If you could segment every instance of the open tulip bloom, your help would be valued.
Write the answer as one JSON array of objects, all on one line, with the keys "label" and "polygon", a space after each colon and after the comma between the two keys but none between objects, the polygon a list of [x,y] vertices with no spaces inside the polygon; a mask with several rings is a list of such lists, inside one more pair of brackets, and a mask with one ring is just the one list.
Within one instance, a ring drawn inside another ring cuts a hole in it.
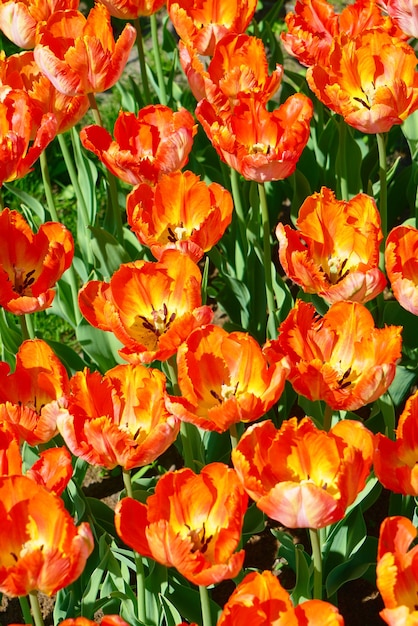
[{"label": "open tulip bloom", "polygon": [[385,276],[378,267],[379,259],[379,247],[383,237],[380,227],[380,216],[373,198],[363,194],[359,194],[347,202],[337,200],[333,192],[323,186],[320,192],[308,197],[300,208],[295,230],[288,226],[278,223],[276,234],[280,245],[279,256],[281,264],[287,275],[307,293],[317,293],[329,303],[346,300],[364,303],[376,297],[384,288],[386,284]]},{"label": "open tulip bloom", "polygon": [[349,420],[340,421],[328,432],[318,430],[308,417],[298,423],[295,417],[283,423],[278,431],[270,420],[250,426],[241,438],[238,445],[232,452],[233,464],[247,492],[261,510],[288,528],[302,528],[319,529],[342,519],[346,509],[364,487],[370,472],[373,454],[373,436],[361,423]]},{"label": "open tulip bloom", "polygon": [[418,315],[418,230],[412,226],[403,225],[393,228],[387,237],[385,251],[385,261],[386,269],[393,293],[398,302],[408,311],[415,315]]},{"label": "open tulip bloom", "polygon": [[131,498],[123,498],[116,507],[115,520],[117,531],[122,540],[143,556],[149,557],[166,566],[176,568],[185,578],[199,586],[207,586],[234,577],[241,571],[245,551],[234,552],[239,544],[244,516],[248,499],[234,470],[221,463],[213,463],[203,468],[199,475],[187,468],[167,473],[159,480],[154,494],[143,504]]}]

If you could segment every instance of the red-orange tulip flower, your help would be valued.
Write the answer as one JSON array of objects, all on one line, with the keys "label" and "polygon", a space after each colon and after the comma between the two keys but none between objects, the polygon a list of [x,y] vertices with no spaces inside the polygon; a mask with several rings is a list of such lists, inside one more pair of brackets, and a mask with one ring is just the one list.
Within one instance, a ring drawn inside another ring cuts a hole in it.
[{"label": "red-orange tulip flower", "polygon": [[415,392],[407,401],[399,420],[396,432],[396,442],[380,433],[376,434],[376,446],[374,460],[374,467],[375,473],[381,483],[388,489],[399,494],[418,496],[418,392]]},{"label": "red-orange tulip flower", "polygon": [[68,376],[64,367],[52,350],[42,339],[24,341],[19,348],[16,357],[16,367],[14,373],[10,373],[10,366],[5,362],[0,362],[0,421],[6,421],[12,424],[18,433],[21,440],[27,441],[31,446],[47,442],[53,438],[57,432],[56,421],[57,415],[62,408],[66,406],[69,387]]},{"label": "red-orange tulip flower", "polygon": [[109,283],[98,281],[91,281],[82,288],[79,295],[80,310],[90,324],[103,330],[113,332],[125,346],[120,352],[121,356],[131,362],[139,362],[148,363],[155,359],[164,360],[175,354],[179,346],[196,327],[212,322],[213,313],[209,306],[201,306],[201,274],[197,265],[186,255],[176,250],[165,250],[159,262],[138,261],[122,265],[114,274]]},{"label": "red-orange tulip flower", "polygon": [[279,223],[275,232],[280,243],[279,256],[282,267],[287,275],[307,293],[317,293],[329,303],[345,300],[355,301],[364,303],[372,299],[382,292],[386,284],[385,276],[379,269],[379,247],[383,237],[380,225],[380,215],[373,198],[364,194],[359,194],[347,202],[337,200],[333,192],[323,186],[320,192],[308,197],[301,206],[296,224],[297,230]]},{"label": "red-orange tulip flower", "polygon": [[80,11],[56,11],[41,30],[34,52],[35,59],[41,70],[59,91],[70,96],[83,95],[102,92],[113,86],[119,79],[123,71],[136,38],[136,30],[132,25],[127,24],[115,44],[109,12],[103,4],[96,4],[86,18]]},{"label": "red-orange tulip flower", "polygon": [[91,464],[105,467],[109,469],[119,466],[127,470],[151,463],[173,443],[179,431],[179,421],[165,408],[166,380],[163,372],[140,365],[118,365],[103,376],[98,372],[91,373],[87,370],[77,372],[71,379],[68,409],[62,411],[57,420],[57,424],[61,434],[72,453]]},{"label": "red-orange tulip flower", "polygon": [[35,124],[35,113],[28,94],[21,89],[12,89],[8,86],[0,86],[0,187],[5,182],[9,182],[24,176],[31,170],[32,166],[55,136],[57,131],[57,122],[55,116],[50,113],[43,116],[39,122],[39,126]]},{"label": "red-orange tulip flower", "polygon": [[387,32],[376,29],[362,33],[355,38],[343,37],[335,41],[328,60],[321,65],[308,67],[306,78],[310,88],[325,105],[342,116],[348,124],[364,133],[381,133],[389,131],[393,125],[401,123],[418,108],[418,72],[415,71],[417,60],[414,49],[406,43],[393,37]]},{"label": "red-orange tulip flower", "polygon": [[312,101],[301,93],[291,95],[276,111],[268,112],[261,98],[253,95],[242,95],[234,109],[233,115],[222,115],[220,111],[206,99],[199,102],[196,109],[196,115],[221,159],[246,178],[261,183],[268,181],[283,179],[289,176],[294,172],[298,160],[309,138],[310,122],[313,112]]},{"label": "red-orange tulip flower", "polygon": [[161,477],[156,486],[155,494],[149,497],[146,505],[131,498],[124,498],[118,504],[115,511],[115,521],[117,532],[124,542],[143,556],[150,557],[163,565],[175,567],[183,576],[196,585],[207,586],[237,576],[242,566],[245,551],[234,552],[240,541],[243,521],[248,499],[234,470],[221,463],[213,463],[204,467],[199,475],[187,468],[167,473]]},{"label": "red-orange tulip flower", "polygon": [[231,193],[216,183],[207,184],[191,171],[183,172],[177,171],[163,176],[155,185],[144,183],[139,185],[128,195],[126,207],[128,223],[142,244],[150,247],[154,256],[159,259],[166,248],[178,248],[187,254],[196,262],[219,241],[231,221],[233,209],[233,203]]},{"label": "red-orange tulip flower", "polygon": [[51,82],[41,71],[34,59],[33,51],[27,51],[7,57],[0,57],[0,80],[4,85],[8,85],[15,89],[22,89],[28,93],[33,109],[33,120],[36,128],[40,126],[43,114],[53,113],[57,121],[57,133],[62,133],[68,130],[80,121],[89,108],[89,101],[88,96],[67,96],[56,90]]},{"label": "red-orange tulip flower", "polygon": [[[98,622],[97,621],[93,621],[84,617],[78,617],[76,618],[68,618],[60,622],[60,626],[97,626]],[[120,616],[116,615],[104,615],[99,622],[100,626],[130,626]]]},{"label": "red-orange tulip flower", "polygon": [[318,600],[308,600],[294,607],[290,599],[289,593],[281,585],[278,578],[270,571],[251,572],[240,582],[225,605],[216,626],[241,626],[246,623],[257,626],[343,626],[344,622],[336,607],[326,602]]},{"label": "red-orange tulip flower", "polygon": [[208,2],[202,2],[202,0],[167,0],[167,8],[175,29],[181,40],[192,44],[199,54],[206,55],[212,55],[217,42],[229,33],[244,33],[254,15],[257,5],[257,0],[212,0]]},{"label": "red-orange tulip flower", "polygon": [[301,64],[308,66],[319,64],[326,65],[334,39],[345,35],[352,39],[363,31],[377,28],[384,29],[394,35],[400,35],[396,28],[388,18],[382,15],[377,2],[373,0],[358,0],[344,8],[340,14],[336,12],[334,4],[324,0],[296,0],[294,11],[287,14],[285,20],[287,27],[287,32],[281,35],[282,42],[286,50],[292,55],[296,57]]},{"label": "red-orange tulip flower", "polygon": [[409,519],[399,516],[385,518],[381,526],[378,548],[378,559],[376,571],[378,588],[382,597],[385,607],[380,613],[383,620],[391,626],[415,626],[418,622],[417,596],[418,592],[418,546],[410,547],[412,543],[416,541],[417,530]]},{"label": "red-orange tulip flower", "polygon": [[346,508],[352,503],[364,487],[371,468],[373,453],[373,436],[360,422],[345,420],[338,422],[329,432],[318,430],[309,417],[299,422],[296,417],[283,422],[280,430],[276,429],[271,421],[266,421],[250,426],[241,438],[237,446],[232,452],[233,464],[247,492],[261,510],[269,516],[290,528],[321,528],[338,521],[344,517]]},{"label": "red-orange tulip flower", "polygon": [[388,326],[382,329],[375,328],[372,315],[363,304],[352,302],[340,302],[333,304],[323,318],[317,314],[313,305],[299,300],[279,328],[279,338],[271,342],[272,356],[276,348],[279,355],[285,354],[289,357],[291,369],[288,377],[296,392],[305,396],[312,400],[323,400],[334,410],[355,410],[377,399],[388,389],[395,375],[396,363],[401,355],[401,335],[402,327]]},{"label": "red-orange tulip flower", "polygon": [[91,125],[81,130],[80,137],[84,147],[94,152],[113,174],[129,184],[136,185],[142,182],[155,183],[161,175],[181,169],[187,162],[197,128],[192,115],[184,108],[174,113],[168,106],[158,105],[150,105],[140,110],[137,115],[127,112],[120,112],[114,127],[114,141],[108,131],[101,126]]},{"label": "red-orange tulip flower", "polygon": [[264,46],[261,39],[244,35],[229,34],[222,38],[215,47],[214,54],[206,70],[195,48],[190,44],[183,42],[179,44],[181,64],[189,82],[192,92],[198,101],[205,98],[218,106],[233,107],[239,94],[246,93],[259,93],[264,102],[268,101],[279,88],[283,72],[282,66],[278,65],[273,73],[269,75],[268,63]]},{"label": "red-orange tulip flower", "polygon": [[80,0],[3,0],[0,4],[0,30],[16,45],[21,48],[28,49],[33,48],[36,43],[38,29],[45,23],[54,12],[64,10],[77,9]]},{"label": "red-orange tulip flower", "polygon": [[0,420],[0,476],[6,475],[21,474],[22,472],[22,461],[19,443],[19,435],[17,430],[14,425],[6,421]]},{"label": "red-orange tulip flower", "polygon": [[0,515],[2,522],[0,526],[0,592],[13,596],[26,595],[35,589],[50,596],[71,583],[79,577],[93,548],[93,537],[89,525],[85,522],[76,527],[74,521],[66,510],[62,500],[25,476],[0,477]]},{"label": "red-orange tulip flower", "polygon": [[152,15],[161,9],[165,5],[165,0],[100,0],[100,2],[106,6],[111,15],[120,19],[129,20],[133,20],[139,17]]},{"label": "red-orange tulip flower", "polygon": [[71,264],[73,258],[74,246],[72,235],[61,223],[49,222],[42,224],[35,235],[22,215],[16,211],[12,211],[6,208],[0,214],[0,305],[12,313],[19,315],[44,310],[50,306],[55,296],[54,286]]},{"label": "red-orange tulip flower", "polygon": [[223,432],[238,421],[249,422],[254,421],[266,413],[278,400],[283,390],[288,369],[286,358],[269,366],[260,346],[250,335],[242,332],[229,333],[217,326],[208,325],[194,331],[180,347],[177,353],[178,381],[182,397],[170,396],[169,407],[181,420],[191,422],[204,429]]},{"label": "red-orange tulip flower", "polygon": [[40,458],[32,466],[26,473],[26,476],[56,495],[61,495],[67,486],[73,474],[72,461],[72,457],[69,451],[64,447],[58,448],[50,448],[39,453]]},{"label": "red-orange tulip flower", "polygon": [[415,315],[418,315],[418,229],[411,226],[398,226],[391,230],[387,238],[385,252],[385,265],[387,274],[395,297],[402,307]]},{"label": "red-orange tulip flower", "polygon": [[416,0],[379,0],[379,4],[386,10],[393,21],[408,37],[418,38],[418,4]]}]

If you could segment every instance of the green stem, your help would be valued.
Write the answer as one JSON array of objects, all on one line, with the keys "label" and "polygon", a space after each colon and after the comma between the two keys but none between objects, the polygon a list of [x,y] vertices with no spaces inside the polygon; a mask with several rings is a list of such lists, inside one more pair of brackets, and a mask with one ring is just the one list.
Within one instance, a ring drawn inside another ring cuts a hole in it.
[{"label": "green stem", "polygon": [[237,217],[240,241],[240,246],[242,253],[244,263],[247,256],[248,245],[246,229],[246,222],[241,197],[239,175],[235,169],[231,168],[231,186],[234,204],[235,212]]},{"label": "green stem", "polygon": [[[44,186],[45,194],[47,201],[48,210],[53,221],[60,222],[56,209],[51,183],[48,164],[45,151],[41,152],[40,160],[41,172]],[[77,326],[82,317],[78,306],[78,282],[73,265],[68,268],[68,273],[72,298],[74,313],[74,319]]]},{"label": "green stem", "polygon": [[380,184],[379,207],[381,219],[381,226],[384,239],[382,243],[384,245],[387,235],[387,190],[386,167],[386,146],[385,135],[382,133],[376,133],[379,159],[379,174]]},{"label": "green stem", "polygon": [[205,586],[200,585],[199,588],[200,600],[201,604],[202,616],[203,621],[202,622],[203,626],[212,626],[212,623],[210,607],[210,600],[208,591]]},{"label": "green stem", "polygon": [[164,77],[162,69],[161,57],[160,52],[160,47],[158,39],[158,28],[156,16],[154,12],[150,17],[153,50],[160,94],[160,103],[163,105],[167,105],[167,95],[165,85]]},{"label": "green stem", "polygon": [[259,183],[258,187],[261,211],[263,231],[263,242],[264,264],[265,279],[268,319],[268,323],[267,328],[270,338],[277,338],[277,325],[275,306],[275,301],[273,288],[272,275],[271,244],[270,239],[270,227],[267,200],[264,183]]},{"label": "green stem", "polygon": [[29,314],[24,314],[19,316],[20,318],[20,323],[23,340],[34,339],[35,335],[32,320]]},{"label": "green stem", "polygon": [[1,189],[1,185],[0,188],[0,210],[3,210],[5,208],[3,194]]},{"label": "green stem", "polygon": [[[105,218],[105,222],[113,227],[113,233],[115,234],[117,241],[121,244],[123,244],[123,231],[122,218],[118,200],[118,193],[116,177],[107,168],[107,178],[109,187],[110,201],[108,204],[108,212]],[[100,126],[103,126],[102,121],[94,93],[89,93],[88,95],[91,109],[95,123]]]},{"label": "green stem", "polygon": [[337,192],[342,200],[348,200],[349,196],[347,174],[346,149],[346,136],[348,131],[345,120],[341,118],[338,125],[339,137],[339,142],[337,156],[337,162],[338,166],[337,171],[339,171],[339,176],[337,176],[337,185],[339,185],[339,189]]},{"label": "green stem", "polygon": [[147,69],[145,59],[143,42],[142,31],[139,18],[134,19],[134,25],[136,29],[137,34],[136,39],[136,44],[138,53],[138,57],[140,66],[141,76],[143,88],[143,94],[145,105],[151,104],[152,102],[149,86],[147,74]]},{"label": "green stem", "polygon": [[29,598],[30,604],[35,626],[44,626],[44,623],[39,603],[38,595],[36,591],[29,592]]},{"label": "green stem", "polygon": [[23,617],[25,624],[33,624],[32,614],[30,608],[29,602],[27,596],[19,596],[19,601],[22,612]]},{"label": "green stem", "polygon": [[229,428],[229,429],[231,444],[232,449],[234,449],[237,447],[239,440],[239,436],[237,430],[236,424],[234,422]]},{"label": "green stem", "polygon": [[333,413],[333,409],[327,404],[325,406],[323,421],[323,428],[325,431],[329,431],[331,427]]},{"label": "green stem", "polygon": [[309,529],[309,532],[312,550],[312,554],[314,570],[314,581],[313,598],[318,600],[322,600],[322,560],[321,545],[319,533],[318,529]]},{"label": "green stem", "polygon": [[[80,186],[76,169],[65,139],[63,135],[59,133],[58,140],[60,147],[68,173],[77,198],[78,205],[81,212],[84,226],[89,232],[90,220],[89,212],[85,200],[83,193]],[[71,129],[71,136],[73,140],[74,129]]]},{"label": "green stem", "polygon": [[[136,568],[137,601],[138,618],[141,623],[145,624],[147,623],[146,610],[146,600],[145,579],[145,575],[142,557],[135,551],[133,551]],[[123,480],[127,496],[133,498],[133,491],[130,471],[123,469]]]},{"label": "green stem", "polygon": [[48,166],[45,149],[40,156],[40,165],[44,188],[49,213],[52,221],[59,222],[54,200],[51,184]]}]

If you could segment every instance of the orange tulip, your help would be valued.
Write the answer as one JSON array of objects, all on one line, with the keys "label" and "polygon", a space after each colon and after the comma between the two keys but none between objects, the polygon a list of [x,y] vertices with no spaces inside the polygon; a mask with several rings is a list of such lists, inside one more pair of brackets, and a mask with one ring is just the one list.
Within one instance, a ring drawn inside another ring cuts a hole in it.
[{"label": "orange tulip", "polygon": [[285,526],[291,528],[305,528],[318,529],[341,520],[345,516],[345,511],[364,487],[371,468],[373,453],[373,436],[360,422],[345,420],[338,422],[329,432],[318,430],[307,416],[299,422],[296,418],[284,421],[280,429],[276,429],[271,421],[266,421],[250,426],[241,438],[237,446],[232,452],[233,464],[248,494],[262,511]]},{"label": "orange tulip", "polygon": [[55,116],[50,113],[43,116],[37,126],[35,122],[35,114],[29,96],[21,89],[12,89],[8,86],[0,86],[0,188],[4,182],[9,182],[24,176],[31,170],[32,166],[55,136],[57,131],[57,122]]},{"label": "orange tulip", "polygon": [[298,160],[309,138],[309,126],[313,111],[312,101],[301,93],[291,95],[276,111],[268,112],[261,98],[254,95],[244,95],[240,97],[239,102],[234,108],[233,115],[225,115],[206,99],[199,102],[196,109],[196,115],[221,159],[246,178],[260,183],[286,178],[294,172]]},{"label": "orange tulip", "polygon": [[0,305],[10,312],[19,315],[43,310],[49,307],[54,299],[55,293],[53,288],[64,272],[71,264],[74,252],[74,242],[71,234],[62,224],[54,222],[48,222],[41,225],[38,232],[34,234],[25,219],[16,211],[12,211],[7,208],[0,212]]},{"label": "orange tulip", "polygon": [[344,8],[340,14],[335,11],[334,5],[326,0],[297,0],[294,11],[287,14],[285,20],[287,27],[287,32],[281,35],[282,42],[288,53],[296,57],[301,64],[308,66],[319,64],[326,66],[332,45],[334,40],[344,35],[352,39],[364,31],[376,28],[387,30],[391,35],[397,36],[401,35],[390,19],[382,15],[377,2],[373,0],[358,0]]},{"label": "orange tulip", "polygon": [[234,470],[221,463],[213,463],[204,467],[199,475],[188,468],[166,473],[158,481],[154,495],[149,496],[146,505],[131,498],[124,498],[116,505],[115,522],[117,532],[124,542],[143,556],[150,557],[163,565],[175,567],[183,576],[196,585],[207,586],[237,576],[241,569],[245,551],[234,553],[240,542],[243,519],[248,499]]},{"label": "orange tulip", "polygon": [[0,477],[0,507],[2,523],[0,527],[0,592],[12,596],[21,596],[37,590],[50,596],[71,583],[79,577],[93,548],[93,537],[88,523],[83,523],[76,527],[73,520],[65,508],[61,499],[24,476]]},{"label": "orange tulip", "polygon": [[136,38],[136,31],[132,25],[127,24],[115,44],[111,23],[110,14],[104,5],[96,4],[86,18],[81,12],[73,10],[54,12],[40,32],[34,52],[35,60],[43,72],[60,92],[69,96],[77,96],[106,91],[118,81],[123,71]]},{"label": "orange tulip", "polygon": [[418,392],[415,392],[407,401],[399,420],[396,432],[396,442],[380,433],[376,434],[376,445],[374,461],[375,474],[384,486],[394,492],[409,495],[418,496],[418,432],[417,428],[418,420]]},{"label": "orange tulip", "polygon": [[232,220],[233,204],[231,193],[216,183],[207,184],[190,171],[183,172],[177,171],[163,176],[154,186],[147,183],[140,184],[128,195],[126,208],[128,223],[142,244],[150,247],[154,256],[159,259],[166,248],[177,248],[189,255],[197,263],[205,252],[211,249],[219,240]]},{"label": "orange tulip", "polygon": [[35,126],[39,127],[43,115],[53,113],[57,121],[57,134],[68,130],[80,121],[89,108],[89,101],[88,96],[67,96],[57,91],[50,81],[41,71],[34,59],[33,51],[27,51],[19,54],[12,55],[8,57],[0,57],[0,80],[3,84],[8,85],[15,89],[22,89],[28,93],[33,108],[32,112]]},{"label": "orange tulip", "polygon": [[409,37],[418,38],[418,3],[414,0],[380,0],[379,3],[387,12],[395,24]]},{"label": "orange tulip", "polygon": [[22,472],[22,461],[19,443],[19,435],[17,430],[14,425],[6,421],[0,420],[0,476],[6,475],[21,474]]},{"label": "orange tulip", "polygon": [[0,421],[10,422],[18,433],[21,440],[26,441],[30,445],[36,445],[50,441],[57,434],[56,419],[59,411],[66,406],[69,382],[65,368],[48,345],[42,339],[24,341],[20,346],[16,356],[16,367],[14,373],[10,373],[10,366],[5,362],[0,362]]},{"label": "orange tulip", "polygon": [[418,621],[417,597],[418,591],[418,548],[417,544],[409,550],[410,545],[416,540],[417,530],[409,519],[398,516],[386,518],[381,525],[378,549],[378,560],[376,570],[377,578],[376,582],[385,606],[380,615],[385,622],[391,626],[414,626]]},{"label": "orange tulip", "polygon": [[275,232],[280,243],[279,258],[286,275],[308,293],[317,293],[329,303],[346,300],[364,303],[372,299],[382,292],[386,284],[385,276],[379,269],[379,247],[383,237],[380,225],[380,215],[373,198],[364,194],[359,194],[347,202],[337,200],[333,192],[323,186],[320,192],[308,197],[301,206],[296,224],[297,231],[286,225],[279,223]]},{"label": "orange tulip", "polygon": [[217,42],[229,33],[239,34],[244,32],[253,18],[257,5],[257,0],[212,0],[206,3],[199,0],[167,0],[167,9],[171,20],[181,40],[192,44],[199,54],[206,55],[212,55]]},{"label": "orange tulip", "polygon": [[29,49],[34,47],[36,43],[38,29],[45,23],[54,12],[64,10],[77,9],[80,0],[3,0],[0,4],[0,29],[14,44],[20,48]]},{"label": "orange tulip", "polygon": [[213,56],[206,70],[196,50],[191,43],[179,42],[180,60],[194,96],[198,101],[205,98],[218,106],[222,106],[227,109],[234,106],[239,94],[251,93],[259,94],[263,102],[267,102],[279,88],[283,72],[282,66],[278,65],[273,73],[269,75],[266,53],[262,40],[257,38],[244,35],[228,34],[219,41],[215,48]]},{"label": "orange tulip", "polygon": [[197,128],[192,115],[185,109],[174,112],[168,107],[161,105],[149,105],[140,110],[137,115],[126,112],[120,112],[114,127],[114,141],[106,129],[100,126],[92,125],[85,127],[79,135],[85,148],[93,151],[96,155],[113,174],[129,184],[136,185],[142,182],[156,183],[160,176],[182,168],[187,162]]},{"label": "orange tulip", "polygon": [[418,229],[411,226],[398,226],[391,230],[387,238],[385,253],[385,265],[387,274],[395,297],[404,309],[418,316]]},{"label": "orange tulip", "polygon": [[40,458],[32,466],[26,473],[26,476],[30,478],[36,483],[45,487],[48,491],[53,493],[58,496],[62,494],[71,479],[73,473],[71,453],[64,447],[50,448],[39,453]]},{"label": "orange tulip", "polygon": [[279,328],[279,338],[269,343],[267,351],[272,350],[270,359],[274,359],[274,351],[277,350],[279,357],[285,353],[289,358],[291,368],[288,378],[297,393],[301,394],[312,400],[323,400],[334,410],[355,410],[377,399],[388,389],[395,375],[396,364],[401,355],[401,335],[402,327],[388,326],[382,329],[375,328],[373,317],[365,306],[354,302],[339,302],[332,305],[322,319],[317,313],[313,305],[299,300]]},{"label": "orange tulip", "polygon": [[175,354],[179,346],[196,327],[212,322],[213,313],[209,306],[201,306],[201,274],[197,265],[187,256],[176,250],[165,250],[159,262],[138,261],[122,265],[114,274],[109,283],[98,281],[91,281],[82,288],[79,295],[79,304],[81,312],[90,324],[103,330],[112,332],[126,346],[119,352],[127,361],[148,363],[155,359],[164,360]]},{"label": "orange tulip", "polygon": [[110,470],[119,465],[126,470],[150,464],[174,442],[179,431],[179,421],[165,408],[166,382],[165,376],[159,370],[146,368],[142,365],[127,365],[118,365],[103,376],[98,372],[91,373],[87,370],[77,372],[71,379],[68,409],[62,411],[57,420],[59,430],[67,445],[74,455],[79,457],[91,464],[105,467]]},{"label": "orange tulip", "polygon": [[[60,622],[60,626],[97,626],[98,621],[93,621],[84,617],[80,617],[76,618],[68,618]],[[100,626],[130,626],[120,616],[116,615],[104,615],[99,622]]]},{"label": "orange tulip", "polygon": [[217,326],[209,325],[193,331],[177,352],[178,382],[183,397],[170,396],[169,408],[183,421],[191,422],[204,429],[223,432],[238,421],[249,422],[254,421],[266,413],[278,400],[283,391],[288,367],[286,359],[269,366],[258,343],[248,334],[241,332],[229,333]]},{"label": "orange tulip", "polygon": [[306,76],[309,86],[318,98],[328,107],[343,117],[345,122],[364,133],[381,133],[389,131],[392,126],[401,123],[418,108],[418,74],[415,70],[417,61],[414,49],[406,43],[393,37],[388,32],[376,29],[364,32],[353,38],[348,36],[335,40],[327,61],[320,65],[309,67]]},{"label": "orange tulip", "polygon": [[111,15],[120,19],[129,20],[133,20],[139,17],[149,16],[160,10],[165,5],[165,0],[100,0],[100,2],[106,6]]},{"label": "orange tulip", "polygon": [[251,572],[240,582],[225,605],[216,626],[241,626],[245,623],[257,626],[313,626],[343,626],[344,622],[336,607],[326,602],[318,600],[308,600],[294,607],[291,602],[289,594],[282,586],[278,578],[271,571]]}]

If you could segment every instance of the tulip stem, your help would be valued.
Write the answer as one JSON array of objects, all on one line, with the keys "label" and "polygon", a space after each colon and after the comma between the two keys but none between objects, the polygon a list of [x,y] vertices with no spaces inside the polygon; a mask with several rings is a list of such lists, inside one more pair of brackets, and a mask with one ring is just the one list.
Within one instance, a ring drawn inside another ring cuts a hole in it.
[{"label": "tulip stem", "polygon": [[238,263],[236,259],[236,275],[238,279],[242,279],[244,276],[244,269],[246,265],[248,246],[245,218],[241,199],[239,175],[235,169],[231,168],[231,187],[235,211],[238,224],[239,245],[238,248],[240,255]]},{"label": "tulip stem", "polygon": [[[135,551],[133,551],[136,569],[137,602],[138,618],[141,623],[146,624],[146,602],[145,575],[142,557]],[[127,496],[133,499],[133,491],[130,471],[122,468],[123,480]]]},{"label": "tulip stem", "polygon": [[40,607],[38,595],[36,591],[31,591],[29,594],[29,598],[30,604],[35,626],[44,626],[44,623]]},{"label": "tulip stem", "polygon": [[22,335],[23,340],[34,339],[35,335],[31,317],[30,318],[30,314],[24,314],[20,316],[20,323]]},{"label": "tulip stem", "polygon": [[387,223],[387,189],[386,168],[387,170],[386,161],[386,146],[385,135],[382,133],[376,133],[377,142],[379,159],[379,173],[380,183],[379,206],[381,221],[381,227],[384,239],[383,240],[383,246],[386,240],[388,226]]},{"label": "tulip stem", "polygon": [[333,410],[327,403],[325,407],[323,419],[323,429],[328,432],[330,430],[332,422]]},{"label": "tulip stem", "polygon": [[[105,217],[105,223],[113,226],[113,231],[117,240],[121,244],[123,244],[123,229],[121,212],[119,207],[117,183],[115,176],[107,168],[107,177],[109,188],[110,201],[108,204],[108,211]],[[89,93],[88,95],[91,109],[95,123],[98,125],[103,127],[102,121],[94,93]]]},{"label": "tulip stem", "polygon": [[231,445],[231,448],[234,449],[237,447],[239,440],[239,436],[237,431],[237,427],[235,423],[234,423],[230,425],[229,429]]},{"label": "tulip stem", "polygon": [[161,60],[160,49],[158,38],[158,30],[156,14],[154,13],[150,15],[150,19],[152,39],[154,58],[156,66],[156,69],[160,94],[160,104],[167,106],[167,96]]},{"label": "tulip stem", "polygon": [[142,35],[142,31],[139,17],[134,20],[134,25],[136,29],[137,34],[136,39],[136,43],[137,49],[143,88],[143,93],[145,105],[148,105],[152,103],[147,74],[147,69],[145,59],[143,41]]},{"label": "tulip stem", "polygon": [[210,600],[208,591],[205,586],[200,585],[199,590],[201,606],[203,623],[203,626],[212,626],[211,612],[210,607]]},{"label": "tulip stem", "polygon": [[265,187],[263,183],[258,183],[258,187],[261,211],[262,218],[263,234],[264,267],[268,318],[267,321],[267,336],[270,338],[277,338],[277,324],[275,308],[275,301],[273,289],[272,274],[271,244],[270,239],[270,226],[268,208]]},{"label": "tulip stem", "polygon": [[22,612],[22,614],[25,624],[33,624],[32,614],[30,608],[30,607],[27,596],[19,596],[19,601]]},{"label": "tulip stem", "polygon": [[[54,198],[53,196],[48,164],[45,151],[43,151],[40,156],[40,161],[41,171],[47,203],[49,213],[52,220],[59,223],[60,221],[56,209]],[[69,279],[74,311],[74,319],[77,326],[81,319],[81,314],[78,305],[78,287],[77,280],[73,265],[68,270]]]},{"label": "tulip stem", "polygon": [[309,529],[309,532],[312,550],[312,555],[314,571],[314,579],[313,598],[318,600],[322,600],[322,560],[321,545],[319,533],[318,529]]}]

